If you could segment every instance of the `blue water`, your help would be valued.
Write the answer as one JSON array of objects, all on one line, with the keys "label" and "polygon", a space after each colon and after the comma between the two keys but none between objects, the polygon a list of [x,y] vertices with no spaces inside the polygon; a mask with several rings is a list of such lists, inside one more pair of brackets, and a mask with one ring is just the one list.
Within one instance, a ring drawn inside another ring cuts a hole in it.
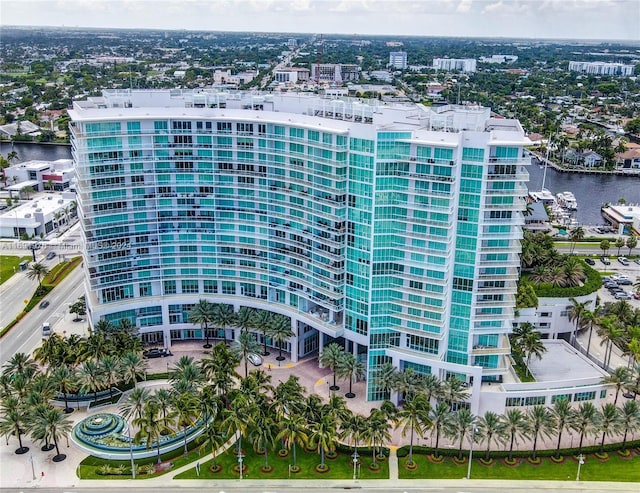
[{"label": "blue water", "polygon": [[[624,198],[627,203],[640,204],[640,177],[635,176],[603,175],[560,173],[551,168],[547,168],[545,187],[554,194],[566,191],[572,192],[577,199],[578,209],[574,215],[578,223],[590,225],[600,224],[604,222],[600,213],[600,207],[605,203],[617,203],[620,198]],[[534,164],[528,167],[530,177],[529,190],[541,190],[544,168]]]}]

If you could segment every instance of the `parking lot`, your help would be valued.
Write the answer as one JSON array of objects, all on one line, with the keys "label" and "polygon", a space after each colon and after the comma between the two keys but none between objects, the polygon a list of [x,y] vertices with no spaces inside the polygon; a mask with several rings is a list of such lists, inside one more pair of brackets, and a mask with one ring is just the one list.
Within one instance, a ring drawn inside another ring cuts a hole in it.
[{"label": "parking lot", "polygon": [[598,294],[603,303],[610,302],[615,302],[624,299],[635,308],[640,308],[640,296],[634,285],[640,278],[640,259],[625,261],[626,257],[609,257],[610,264],[604,263],[602,258],[595,261],[595,268],[603,275],[603,285]]}]

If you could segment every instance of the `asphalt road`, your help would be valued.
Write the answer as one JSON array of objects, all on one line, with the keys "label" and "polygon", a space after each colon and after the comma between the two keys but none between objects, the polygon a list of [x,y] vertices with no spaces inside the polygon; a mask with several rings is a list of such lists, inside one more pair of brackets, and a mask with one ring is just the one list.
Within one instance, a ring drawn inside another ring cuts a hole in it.
[{"label": "asphalt road", "polygon": [[[608,487],[603,487],[602,483],[566,483],[558,485],[558,481],[547,484],[540,482],[505,482],[484,481],[485,485],[480,482],[472,482],[464,486],[433,486],[423,485],[391,486],[385,481],[380,481],[378,486],[367,481],[367,484],[338,484],[322,487],[311,487],[294,482],[290,484],[258,487],[240,485],[240,483],[229,485],[186,486],[174,487],[169,486],[161,488],[163,493],[179,493],[186,490],[197,491],[206,491],[212,493],[266,493],[297,492],[304,491],[308,493],[334,493],[338,491],[360,491],[364,492],[377,491],[388,493],[420,493],[427,492],[450,493],[493,493],[497,491],[529,493],[548,492],[576,493],[614,491],[623,493],[637,491],[627,483],[615,485],[611,483],[606,483]],[[38,488],[38,491],[45,493],[95,493],[99,492],[118,493],[129,493],[133,491],[144,493],[157,493],[158,488],[139,487],[105,486],[90,488],[83,487],[63,488]],[[26,489],[1,489],[2,493],[24,493]],[[413,483],[420,482],[414,479]]]},{"label": "asphalt road", "polygon": [[[57,286],[44,298],[50,302],[46,309],[34,308],[0,340],[0,367],[17,352],[29,353],[37,347],[42,338],[41,331],[42,323],[48,321],[54,330],[57,322],[65,317],[74,317],[68,313],[69,305],[73,303],[84,294],[83,273],[82,269],[77,267]],[[19,303],[24,306],[23,300],[29,297],[34,292],[32,288],[23,284],[19,284],[14,287],[13,301],[2,296],[2,306],[11,306],[7,303]]]}]

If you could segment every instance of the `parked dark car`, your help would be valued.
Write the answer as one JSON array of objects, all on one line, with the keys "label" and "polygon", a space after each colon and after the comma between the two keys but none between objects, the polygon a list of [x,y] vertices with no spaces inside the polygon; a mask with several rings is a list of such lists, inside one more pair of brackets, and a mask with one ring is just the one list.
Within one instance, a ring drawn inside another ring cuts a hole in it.
[{"label": "parked dark car", "polygon": [[39,304],[39,308],[42,309],[47,308],[49,306],[50,302],[46,300],[44,300]]},{"label": "parked dark car", "polygon": [[593,259],[589,258],[585,258],[585,262],[589,265],[593,266],[595,265],[595,261]]},{"label": "parked dark car", "polygon": [[168,350],[164,348],[160,349],[161,348],[153,348],[143,352],[143,356],[150,359],[155,358],[163,357],[172,356],[172,353]]},{"label": "parked dark car", "polygon": [[601,262],[605,265],[610,265],[611,263],[609,259],[605,257],[601,257]]}]

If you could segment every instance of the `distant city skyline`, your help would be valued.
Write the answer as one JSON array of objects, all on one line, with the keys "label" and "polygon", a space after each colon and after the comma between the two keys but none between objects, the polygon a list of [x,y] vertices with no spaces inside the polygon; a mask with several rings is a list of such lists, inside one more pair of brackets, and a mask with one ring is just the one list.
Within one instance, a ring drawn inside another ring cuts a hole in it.
[{"label": "distant city skyline", "polygon": [[139,28],[172,30],[307,33],[358,35],[437,36],[640,41],[640,0],[634,0],[141,0],[0,0],[0,25],[106,28]]}]

